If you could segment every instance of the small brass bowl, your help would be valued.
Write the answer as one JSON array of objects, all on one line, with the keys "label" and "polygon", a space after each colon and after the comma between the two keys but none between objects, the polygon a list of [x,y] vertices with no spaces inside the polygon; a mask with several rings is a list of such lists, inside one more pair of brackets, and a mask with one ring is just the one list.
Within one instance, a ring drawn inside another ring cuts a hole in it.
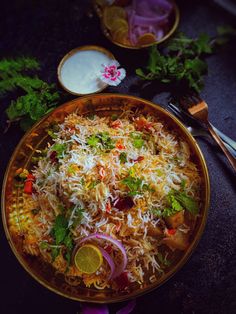
[{"label": "small brass bowl", "polygon": [[[80,96],[88,94],[92,94],[100,92],[104,90],[104,89],[109,85],[105,83],[98,79],[96,80],[99,80],[98,88],[94,91],[86,92],[79,91],[79,79],[78,82],[78,87],[77,91],[76,91],[67,84],[64,81],[62,72],[63,68],[66,63],[70,58],[75,56],[78,53],[83,51],[85,52],[92,51],[96,51],[103,55],[107,56],[107,63],[109,59],[110,61],[115,60],[114,56],[111,52],[104,48],[99,46],[93,45],[87,45],[85,46],[81,46],[70,51],[63,57],[58,66],[57,71],[57,77],[59,82],[63,89],[70,93],[74,95]],[[76,76],[75,76],[71,78],[75,81],[77,80]],[[90,71],[90,69],[88,66],[88,71]]]},{"label": "small brass bowl", "polygon": [[[149,101],[134,96],[117,94],[110,94],[106,94],[88,95],[66,103],[62,105],[50,113],[32,127],[24,136],[16,148],[11,158],[6,171],[3,184],[2,195],[2,217],[5,234],[13,252],[20,263],[31,276],[45,287],[58,294],[74,300],[99,303],[108,303],[125,301],[147,293],[155,289],[161,285],[177,272],[186,262],[199,242],[205,226],[209,204],[210,194],[210,187],[208,171],[203,155],[196,141],[181,122],[165,110]],[[103,116],[122,113],[122,111],[138,109],[140,113],[146,114],[149,113],[161,120],[172,130],[173,130],[188,143],[195,162],[198,166],[202,181],[201,186],[201,208],[191,238],[190,245],[186,251],[178,253],[176,259],[172,261],[172,265],[162,276],[152,283],[144,282],[143,286],[132,286],[130,292],[121,292],[110,289],[98,290],[94,288],[87,288],[80,284],[76,285],[75,280],[70,284],[66,281],[64,275],[60,274],[49,264],[37,257],[26,255],[22,248],[23,234],[21,239],[14,237],[9,227],[9,218],[12,211],[16,212],[18,216],[14,216],[17,221],[21,221],[24,210],[22,200],[22,189],[14,184],[14,179],[15,173],[18,168],[26,168],[30,170],[33,168],[32,157],[37,154],[37,150],[43,149],[50,138],[46,130],[54,124],[62,122],[67,115],[71,113],[76,112],[81,115],[96,114]]]},{"label": "small brass bowl", "polygon": [[171,37],[176,30],[179,24],[180,18],[180,12],[178,7],[176,3],[173,1],[173,11],[171,14],[170,18],[171,22],[171,26],[167,33],[166,33],[164,37],[157,41],[148,44],[136,46],[125,44],[114,40],[110,32],[106,27],[103,22],[103,16],[102,9],[96,2],[96,0],[94,0],[94,8],[97,14],[100,19],[102,32],[106,37],[108,39],[114,44],[123,48],[131,49],[136,50],[146,48],[156,44],[160,44],[162,43]]}]

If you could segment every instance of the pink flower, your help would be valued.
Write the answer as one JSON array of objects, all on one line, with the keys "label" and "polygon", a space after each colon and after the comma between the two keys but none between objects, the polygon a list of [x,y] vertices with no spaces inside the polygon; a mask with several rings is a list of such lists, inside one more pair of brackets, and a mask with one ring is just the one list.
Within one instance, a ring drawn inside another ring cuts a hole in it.
[{"label": "pink flower", "polygon": [[126,74],[126,73],[125,69],[122,68],[118,69],[118,68],[120,65],[118,61],[114,60],[115,61],[111,61],[109,64],[105,65],[105,64],[102,65],[104,69],[101,72],[100,80],[101,78],[101,80],[109,85],[114,86],[118,86],[116,85],[120,84],[121,80],[125,78]]}]

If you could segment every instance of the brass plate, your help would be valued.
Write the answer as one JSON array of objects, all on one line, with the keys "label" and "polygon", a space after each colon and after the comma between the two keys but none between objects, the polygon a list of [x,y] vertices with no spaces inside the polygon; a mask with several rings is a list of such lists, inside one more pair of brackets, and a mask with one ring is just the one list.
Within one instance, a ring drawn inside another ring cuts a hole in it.
[{"label": "brass plate", "polygon": [[[24,136],[16,148],[9,162],[5,175],[2,192],[2,219],[7,239],[17,259],[29,274],[44,286],[53,291],[63,296],[76,300],[81,301],[101,303],[109,303],[122,301],[142,295],[160,286],[180,269],[185,263],[197,245],[203,232],[206,222],[210,196],[210,187],[208,171],[203,155],[197,143],[182,123],[171,114],[160,107],[146,100],[132,96],[117,94],[99,94],[85,96],[66,103],[53,111],[36,124]],[[56,122],[62,122],[67,115],[76,111],[80,114],[96,113],[99,115],[110,115],[114,113],[118,113],[122,110],[127,110],[133,108],[138,108],[144,114],[149,113],[156,116],[167,124],[169,128],[174,129],[180,136],[186,140],[190,147],[194,160],[198,165],[202,179],[202,193],[201,197],[202,201],[201,211],[194,230],[190,246],[186,252],[180,253],[180,258],[176,260],[172,268],[158,280],[151,284],[146,284],[141,288],[134,288],[130,293],[122,292],[122,293],[107,289],[101,290],[70,285],[65,282],[63,275],[57,274],[52,267],[39,259],[27,255],[22,252],[21,241],[12,237],[9,230],[8,217],[10,210],[14,205],[19,212],[21,207],[21,190],[13,185],[15,171],[20,167],[31,169],[31,157],[35,154],[35,150],[39,149],[44,147],[49,138],[46,129],[52,124]]]}]

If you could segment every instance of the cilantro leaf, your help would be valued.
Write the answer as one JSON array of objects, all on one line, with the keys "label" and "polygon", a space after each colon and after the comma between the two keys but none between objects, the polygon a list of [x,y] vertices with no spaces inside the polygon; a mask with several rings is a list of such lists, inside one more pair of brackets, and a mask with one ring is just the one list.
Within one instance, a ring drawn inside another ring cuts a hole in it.
[{"label": "cilantro leaf", "polygon": [[144,144],[144,140],[142,139],[134,139],[133,142],[133,146],[138,149],[142,148]]},{"label": "cilantro leaf", "polygon": [[122,163],[126,163],[127,161],[127,154],[125,152],[121,152],[123,153],[120,153],[119,158],[120,162]]},{"label": "cilantro leaf", "polygon": [[134,147],[138,149],[142,148],[144,144],[144,140],[142,138],[142,134],[137,132],[133,132],[132,134],[131,132],[131,138],[133,139],[132,143]]},{"label": "cilantro leaf", "polygon": [[66,247],[70,250],[74,249],[73,248],[73,241],[71,235],[71,233],[68,233],[65,237],[64,239],[64,243]]},{"label": "cilantro leaf", "polygon": [[100,139],[102,144],[105,149],[113,149],[115,146],[113,141],[109,135],[109,133],[105,132],[101,133],[100,133],[97,135]]},{"label": "cilantro leaf", "polygon": [[94,135],[90,136],[87,140],[87,144],[92,147],[96,147],[97,145],[100,141],[98,137],[95,136],[97,135]]},{"label": "cilantro leaf", "polygon": [[133,196],[139,194],[141,194],[147,190],[152,191],[154,190],[150,189],[149,185],[144,183],[142,179],[133,177],[134,176],[129,175],[124,179],[120,182],[128,187],[129,191],[128,195]]},{"label": "cilantro leaf", "polygon": [[60,253],[60,249],[57,247],[52,247],[51,251],[52,261],[53,262],[54,262],[56,258]]},{"label": "cilantro leaf", "polygon": [[114,148],[115,146],[113,141],[107,132],[103,132],[103,133],[94,134],[87,139],[87,144],[92,147],[98,147],[98,144],[101,144],[104,149],[109,150]]},{"label": "cilantro leaf", "polygon": [[140,178],[136,178],[130,176],[126,177],[126,178],[122,180],[122,183],[127,186],[130,192],[129,191],[129,195],[134,195],[139,194],[141,189],[142,181]]},{"label": "cilantro leaf", "polygon": [[56,257],[60,254],[60,248],[56,245],[64,245],[66,250],[65,255],[68,265],[70,264],[72,251],[74,246],[72,236],[70,231],[68,227],[68,221],[66,217],[61,214],[56,217],[56,218],[51,232],[54,238],[56,246],[53,245],[51,247],[51,252],[52,260],[54,261]]},{"label": "cilantro leaf", "polygon": [[63,144],[58,143],[54,144],[51,148],[52,151],[56,151],[57,153],[57,157],[60,158],[61,158],[63,154],[66,150],[67,146],[64,142],[64,144]]},{"label": "cilantro leaf", "polygon": [[39,244],[40,249],[48,249],[49,248],[49,244],[47,242],[43,241]]},{"label": "cilantro leaf", "polygon": [[176,198],[179,202],[186,210],[190,211],[193,215],[197,215],[199,212],[199,208],[197,203],[192,197],[188,196],[183,192],[175,195]]},{"label": "cilantro leaf", "polygon": [[189,196],[183,191],[171,190],[167,196],[167,199],[169,206],[168,208],[164,209],[163,214],[164,217],[170,216],[184,209],[190,211],[193,215],[197,215],[199,213],[199,209],[198,204],[193,198]]},{"label": "cilantro leaf", "polygon": [[68,223],[66,218],[62,215],[58,215],[55,220],[54,227],[53,225],[52,231],[53,237],[54,235],[56,245],[61,244],[63,241],[67,233],[67,229]]}]

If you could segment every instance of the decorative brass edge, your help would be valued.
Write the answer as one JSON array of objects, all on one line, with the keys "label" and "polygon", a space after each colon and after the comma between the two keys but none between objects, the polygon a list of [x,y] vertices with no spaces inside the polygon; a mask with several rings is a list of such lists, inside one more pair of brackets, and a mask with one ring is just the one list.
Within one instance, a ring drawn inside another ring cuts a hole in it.
[{"label": "decorative brass edge", "polygon": [[172,27],[169,31],[161,40],[148,44],[140,46],[132,46],[124,44],[123,44],[112,39],[112,37],[107,29],[104,24],[102,18],[102,14],[101,10],[97,7],[99,5],[94,4],[94,7],[96,12],[100,19],[101,28],[103,33],[108,40],[109,40],[114,44],[120,47],[133,50],[138,50],[150,47],[154,45],[158,45],[162,43],[171,37],[176,30],[179,24],[180,18],[180,11],[176,3],[174,2],[173,1],[174,6],[175,18],[175,20]]},{"label": "decorative brass edge", "polygon": [[104,87],[101,88],[94,92],[86,94],[82,94],[80,93],[74,92],[67,88],[63,83],[61,75],[61,71],[62,67],[67,59],[79,51],[94,50],[101,52],[108,56],[111,60],[115,60],[115,58],[113,54],[108,50],[100,46],[94,45],[84,45],[86,46],[81,46],[73,49],[66,54],[61,60],[57,68],[57,78],[62,88],[68,92],[69,93],[78,96],[85,96],[91,94],[95,94],[100,92],[107,88],[108,84],[105,84]]},{"label": "decorative brass edge", "polygon": [[[77,301],[83,302],[100,303],[100,304],[121,302],[141,296],[158,288],[167,281],[184,266],[192,254],[199,242],[204,231],[207,219],[210,202],[210,180],[206,162],[202,152],[196,141],[183,124],[173,115],[161,107],[147,100],[134,96],[124,94],[104,93],[96,95],[92,94],[77,98],[58,107],[53,111],[48,114],[39,121],[29,130],[26,133],[20,141],[15,150],[8,164],[4,177],[2,189],[1,207],[3,224],[6,237],[14,254],[26,272],[34,278],[38,282],[50,290],[64,297]],[[175,267],[156,283],[150,285],[146,288],[135,291],[127,295],[117,296],[110,299],[98,300],[91,297],[81,298],[72,296],[57,290],[46,282],[33,273],[15,247],[8,229],[5,212],[5,196],[8,173],[20,147],[31,132],[33,131],[53,113],[67,105],[90,97],[96,98],[105,97],[126,98],[142,102],[155,109],[158,107],[158,110],[173,120],[178,127],[183,131],[195,149],[200,162],[201,169],[204,177],[205,189],[204,193],[205,197],[205,204],[202,210],[202,218],[198,229],[194,239],[181,259],[175,266]]]}]

